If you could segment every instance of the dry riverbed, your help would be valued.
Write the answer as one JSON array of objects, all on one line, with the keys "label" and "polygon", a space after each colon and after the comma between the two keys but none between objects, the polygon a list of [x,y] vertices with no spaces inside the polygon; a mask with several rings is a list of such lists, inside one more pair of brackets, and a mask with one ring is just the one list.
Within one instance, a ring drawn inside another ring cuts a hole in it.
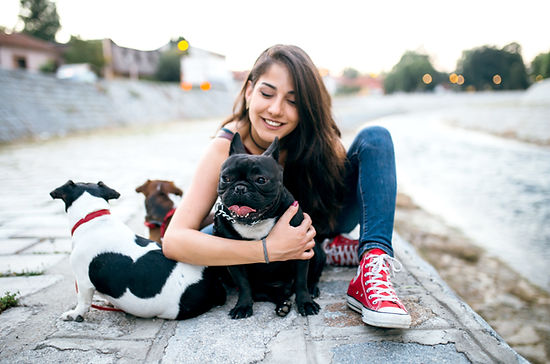
[{"label": "dry riverbed", "polygon": [[533,285],[508,266],[479,247],[460,231],[439,218],[419,208],[409,196],[399,192],[398,196],[395,226],[397,232],[414,246],[422,257],[430,263],[453,290],[479,314],[519,353],[533,363],[550,363],[550,294]]}]

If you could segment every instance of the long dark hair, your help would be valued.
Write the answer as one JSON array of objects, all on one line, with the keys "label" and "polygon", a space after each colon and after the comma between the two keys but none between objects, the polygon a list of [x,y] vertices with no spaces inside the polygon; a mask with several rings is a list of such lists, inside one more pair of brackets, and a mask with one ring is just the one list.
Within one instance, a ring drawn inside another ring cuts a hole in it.
[{"label": "long dark hair", "polygon": [[340,140],[341,133],[332,116],[331,109],[331,98],[317,69],[308,55],[300,47],[289,45],[276,45],[264,51],[256,61],[245,82],[234,104],[233,115],[223,122],[222,126],[236,120],[250,123],[245,96],[248,81],[254,86],[260,77],[275,63],[285,66],[293,78],[296,104],[299,120],[296,129],[281,140],[281,149],[287,151],[284,173],[284,183],[300,204],[303,210],[311,216],[318,235],[325,235],[335,230],[336,219],[341,207],[344,184],[344,177],[346,154]]}]

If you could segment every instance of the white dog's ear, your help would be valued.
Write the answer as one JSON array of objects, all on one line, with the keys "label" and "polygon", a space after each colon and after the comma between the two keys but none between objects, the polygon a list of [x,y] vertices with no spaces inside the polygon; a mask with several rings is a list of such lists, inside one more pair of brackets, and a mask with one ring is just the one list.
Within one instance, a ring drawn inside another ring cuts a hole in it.
[{"label": "white dog's ear", "polygon": [[239,133],[235,133],[231,142],[229,155],[238,154],[246,154],[246,150],[242,142],[242,140]]},{"label": "white dog's ear", "polygon": [[108,201],[108,200],[112,199],[116,199],[120,197],[120,195],[116,190],[112,189],[105,184],[101,181],[97,183],[100,188],[101,192],[101,197]]},{"label": "white dog's ear", "polygon": [[268,156],[272,156],[278,163],[279,157],[279,142],[278,137],[275,137],[274,141],[272,143],[268,148],[262,155]]}]

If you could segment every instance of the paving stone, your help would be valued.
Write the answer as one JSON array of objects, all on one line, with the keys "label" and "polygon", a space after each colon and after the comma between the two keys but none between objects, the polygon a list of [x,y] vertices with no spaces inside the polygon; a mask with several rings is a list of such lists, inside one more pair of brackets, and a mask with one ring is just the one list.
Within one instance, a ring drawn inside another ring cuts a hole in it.
[{"label": "paving stone", "polygon": [[4,240],[5,239],[10,238],[16,235],[22,231],[22,229],[8,228],[6,228],[0,225],[0,239]]},{"label": "paving stone", "polygon": [[67,225],[67,218],[59,215],[41,214],[36,213],[31,215],[26,215],[19,217],[14,218],[8,222],[4,226],[7,228],[27,228],[31,227],[36,228],[42,228],[52,226],[56,226]]},{"label": "paving stone", "polygon": [[[8,335],[10,335],[19,324],[29,319],[33,312],[33,308],[27,307],[13,307],[1,313],[0,328],[0,339],[2,339]],[[0,287],[0,295],[4,295],[3,291]],[[0,286],[1,288],[1,280],[4,278],[0,278]]]},{"label": "paving stone", "polygon": [[22,228],[18,230],[11,235],[12,238],[33,238],[33,237],[54,239],[57,238],[70,238],[70,228],[67,223],[63,226],[57,226],[35,227]]},{"label": "paving stone", "polygon": [[0,255],[16,254],[16,253],[24,250],[36,244],[39,240],[38,238],[26,239],[10,239],[0,238]]},{"label": "paving stone", "polygon": [[4,274],[17,273],[17,274],[34,273],[42,272],[58,263],[68,255],[62,254],[24,254],[26,255],[4,256],[0,256],[0,273]]},{"label": "paving stone", "polygon": [[[167,362],[176,362],[184,357],[187,362],[217,362],[248,363],[263,360],[268,350],[267,344],[283,330],[287,330],[294,325],[294,321],[303,321],[303,317],[299,317],[293,309],[284,319],[275,315],[273,304],[254,304],[254,315],[245,319],[233,320],[229,318],[228,313],[237,300],[234,295],[226,304],[192,320],[188,320],[178,323],[174,336],[170,339],[163,360]],[[236,350],[236,348],[243,348],[243,343],[247,350]]]},{"label": "paving stone", "polygon": [[333,350],[334,356],[332,363],[373,363],[377,362],[394,363],[432,363],[436,364],[445,363],[453,363],[451,364],[465,363],[469,364],[470,362],[464,354],[457,352],[454,344],[438,345],[431,346],[411,343],[406,344],[395,342],[378,342],[376,343],[357,343],[338,346]]},{"label": "paving stone", "polygon": [[21,252],[24,254],[53,254],[62,253],[69,254],[72,249],[72,240],[68,238],[58,238],[56,239],[47,239],[26,249]]},{"label": "paving stone", "polygon": [[45,288],[46,288],[58,282],[63,278],[59,275],[49,275],[17,277],[0,277],[0,296],[8,291],[12,293],[18,293],[17,297],[23,298]]}]

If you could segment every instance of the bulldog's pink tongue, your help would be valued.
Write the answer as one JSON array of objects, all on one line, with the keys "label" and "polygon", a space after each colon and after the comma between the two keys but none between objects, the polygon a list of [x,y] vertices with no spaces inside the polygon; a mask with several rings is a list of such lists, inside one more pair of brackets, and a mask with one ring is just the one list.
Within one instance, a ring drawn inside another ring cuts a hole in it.
[{"label": "bulldog's pink tongue", "polygon": [[256,212],[256,210],[250,207],[246,206],[241,206],[233,205],[229,207],[229,210],[235,213],[240,216],[244,216],[252,212]]}]

